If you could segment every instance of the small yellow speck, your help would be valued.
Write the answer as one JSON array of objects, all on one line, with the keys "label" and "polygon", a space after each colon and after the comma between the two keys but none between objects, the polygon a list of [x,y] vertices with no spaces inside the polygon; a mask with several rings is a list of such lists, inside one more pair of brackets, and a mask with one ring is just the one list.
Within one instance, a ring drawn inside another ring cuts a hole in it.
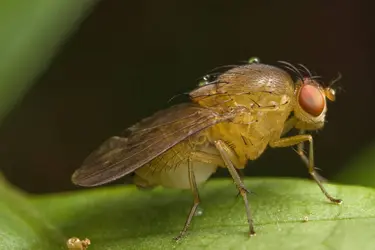
[{"label": "small yellow speck", "polygon": [[69,250],[86,250],[91,243],[92,242],[88,239],[80,240],[80,239],[76,237],[71,237],[73,238],[69,238],[66,243]]}]

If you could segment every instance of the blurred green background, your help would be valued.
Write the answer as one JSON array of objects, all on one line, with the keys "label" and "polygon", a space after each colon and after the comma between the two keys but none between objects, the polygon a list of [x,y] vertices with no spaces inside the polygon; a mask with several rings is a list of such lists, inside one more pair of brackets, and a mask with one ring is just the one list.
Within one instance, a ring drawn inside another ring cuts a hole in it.
[{"label": "blurred green background", "polygon": [[[274,64],[278,60],[302,63],[328,81],[336,77],[338,71],[343,74],[336,102],[330,103],[326,127],[315,136],[316,165],[328,179],[371,186],[371,182],[361,182],[354,174],[361,170],[364,179],[374,179],[375,165],[363,164],[362,169],[349,163],[365,151],[373,164],[375,156],[369,148],[375,143],[374,110],[375,87],[372,73],[374,66],[374,21],[372,10],[366,1],[220,1],[138,1],[102,0],[72,36],[64,44],[42,75],[36,78],[32,87],[2,121],[0,129],[0,162],[1,170],[8,180],[26,191],[34,193],[58,192],[77,188],[70,181],[71,173],[79,167],[84,158],[104,140],[158,110],[184,100],[180,97],[168,104],[171,96],[191,90],[196,86],[198,78],[217,66],[238,63],[252,56],[259,56],[264,63]],[[290,176],[309,177],[306,169],[291,148],[266,151],[259,160],[250,162],[245,174],[251,176]],[[29,65],[33,66],[38,57],[37,53],[31,55]],[[25,72],[21,67],[17,73],[22,76]],[[215,176],[226,175],[224,170]],[[44,30],[49,34],[53,30]],[[33,32],[23,30],[17,32]]]}]

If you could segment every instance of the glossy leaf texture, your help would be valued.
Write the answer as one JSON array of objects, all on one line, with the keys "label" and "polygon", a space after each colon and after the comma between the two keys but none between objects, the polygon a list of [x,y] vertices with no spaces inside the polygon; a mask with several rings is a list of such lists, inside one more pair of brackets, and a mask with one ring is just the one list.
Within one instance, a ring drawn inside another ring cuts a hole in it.
[{"label": "glossy leaf texture", "polygon": [[[201,188],[202,208],[203,214],[195,217],[187,237],[177,243],[171,239],[178,234],[184,222],[192,201],[190,192],[158,188],[151,191],[141,191],[132,186],[107,187],[68,193],[34,197],[28,201],[21,197],[12,198],[13,192],[2,192],[1,211],[0,235],[7,235],[6,239],[1,239],[2,244],[11,249],[23,249],[25,245],[33,247],[27,249],[45,249],[43,244],[49,244],[49,249],[64,249],[66,239],[70,237],[88,238],[92,241],[89,249],[203,249],[365,249],[372,249],[375,242],[375,232],[372,228],[375,222],[375,190],[369,188],[350,186],[326,185],[331,193],[345,200],[341,206],[328,203],[315,183],[306,180],[292,179],[260,179],[252,178],[245,181],[246,185],[253,193],[249,198],[253,211],[257,235],[251,238],[247,236],[247,225],[245,212],[242,200],[236,196],[237,191],[230,180],[212,180]],[[19,199],[24,202],[21,210]]]}]

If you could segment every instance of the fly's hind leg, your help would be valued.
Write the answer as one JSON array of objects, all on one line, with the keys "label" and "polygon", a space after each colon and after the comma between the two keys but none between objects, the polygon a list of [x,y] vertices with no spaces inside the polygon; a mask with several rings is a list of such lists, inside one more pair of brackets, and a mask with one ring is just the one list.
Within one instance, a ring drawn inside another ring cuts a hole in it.
[{"label": "fly's hind leg", "polygon": [[247,196],[247,192],[248,192],[237,171],[232,161],[236,162],[236,157],[233,153],[230,147],[224,142],[220,140],[219,140],[215,142],[215,145],[219,152],[235,183],[244,201],[245,206],[246,210],[249,228],[249,235],[252,236],[256,234],[254,228],[253,223],[250,206],[248,202]]},{"label": "fly's hind leg", "polygon": [[182,230],[178,236],[174,238],[177,241],[181,239],[184,236],[188,229],[190,225],[192,219],[195,214],[197,209],[200,202],[200,200],[197,186],[193,168],[192,165],[191,159],[189,157],[188,162],[188,171],[189,181],[190,187],[192,191],[194,197],[193,204],[190,210],[189,214],[187,218],[184,226]]},{"label": "fly's hind leg", "polygon": [[[315,170],[314,164],[313,145],[313,139],[311,135],[301,134],[302,135],[290,136],[292,137],[281,138],[275,141],[271,141],[270,146],[275,148],[278,147],[287,147],[291,146],[298,145],[299,152],[298,152],[301,157],[303,161],[307,162],[309,172],[324,194],[330,201],[339,204],[343,203],[341,199],[337,199],[331,196],[326,190],[320,180],[319,176]],[[303,151],[303,144],[300,144],[305,142],[308,141],[309,143],[309,158],[306,157]]]}]

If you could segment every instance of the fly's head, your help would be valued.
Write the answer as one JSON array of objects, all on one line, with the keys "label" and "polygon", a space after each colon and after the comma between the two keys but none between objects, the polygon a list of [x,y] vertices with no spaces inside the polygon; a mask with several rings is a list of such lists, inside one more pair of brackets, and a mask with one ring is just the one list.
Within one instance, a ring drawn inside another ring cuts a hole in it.
[{"label": "fly's head", "polygon": [[306,77],[301,80],[298,80],[296,85],[295,92],[295,101],[294,114],[298,120],[296,127],[297,129],[310,130],[316,130],[321,128],[324,126],[327,109],[327,99],[331,101],[335,101],[335,90],[331,88],[332,84],[327,87],[325,87],[320,84],[315,80],[308,77]]}]

